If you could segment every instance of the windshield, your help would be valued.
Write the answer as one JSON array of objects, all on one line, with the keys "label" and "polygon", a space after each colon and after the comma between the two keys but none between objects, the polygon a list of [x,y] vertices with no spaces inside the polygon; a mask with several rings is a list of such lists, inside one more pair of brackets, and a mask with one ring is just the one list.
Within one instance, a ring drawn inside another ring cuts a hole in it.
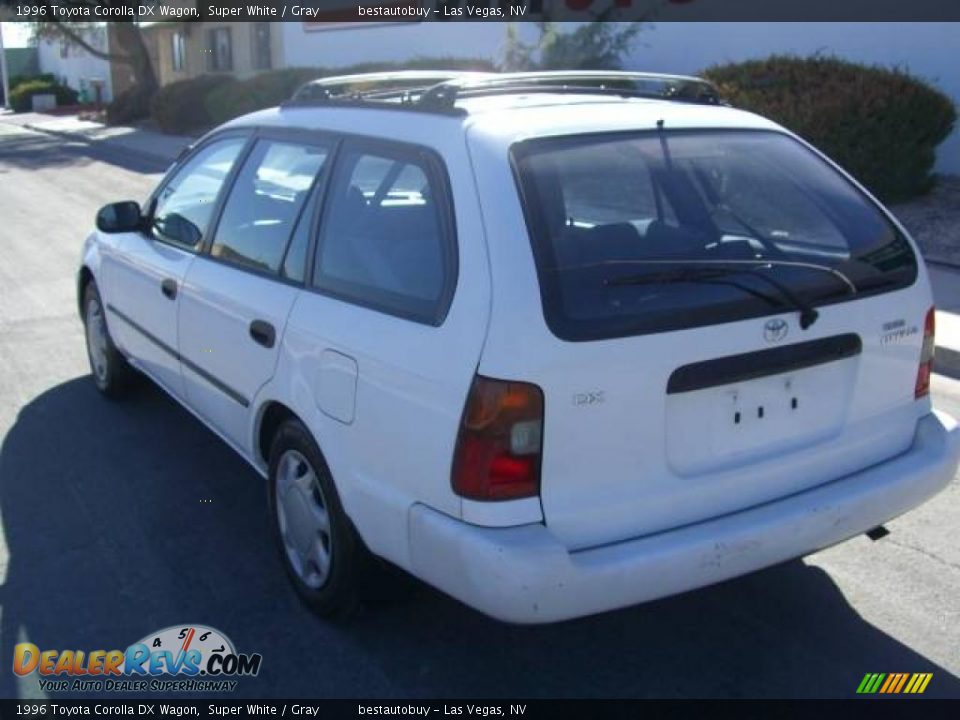
[{"label": "windshield", "polygon": [[[720,323],[844,301],[908,286],[916,279],[916,259],[907,241],[877,206],[813,152],[786,134],[764,131],[662,131],[531,140],[513,146],[513,156],[533,242],[546,318],[553,332],[563,339],[582,340],[657,332]],[[732,271],[747,268],[756,272],[737,272],[736,282],[716,281],[716,271],[704,276],[704,269]]]}]

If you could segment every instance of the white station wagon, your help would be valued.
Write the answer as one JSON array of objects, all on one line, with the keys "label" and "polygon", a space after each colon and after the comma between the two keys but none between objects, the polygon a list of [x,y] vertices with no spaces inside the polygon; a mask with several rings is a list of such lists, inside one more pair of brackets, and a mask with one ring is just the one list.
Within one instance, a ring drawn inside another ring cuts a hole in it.
[{"label": "white station wagon", "polygon": [[94,381],[104,395],[118,396],[133,375],[146,374],[227,442],[269,481],[269,504],[281,557],[299,596],[320,615],[337,615],[355,605],[361,569],[377,555],[490,616],[521,624],[554,621],[622,607],[703,586],[818,550],[880,526],[944,489],[958,466],[960,434],[952,418],[932,410],[929,396],[934,317],[928,275],[905,229],[857,182],[811,146],[769,120],[722,105],[711,85],[695,78],[628,73],[457,74],[420,72],[335,78],[308,84],[286,105],[236,119],[206,135],[177,161],[144,206],[121,202],[102,209],[84,250],[77,285]]}]

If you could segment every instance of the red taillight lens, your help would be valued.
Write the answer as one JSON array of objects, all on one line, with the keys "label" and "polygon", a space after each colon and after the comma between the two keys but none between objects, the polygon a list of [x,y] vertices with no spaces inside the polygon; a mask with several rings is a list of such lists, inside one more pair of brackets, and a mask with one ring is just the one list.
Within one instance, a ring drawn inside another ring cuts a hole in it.
[{"label": "red taillight lens", "polygon": [[465,498],[484,501],[513,499],[536,496],[539,492],[543,417],[543,399],[541,390],[533,384],[497,380],[476,376],[467,400],[453,462],[452,485],[454,492]]},{"label": "red taillight lens", "polygon": [[934,356],[935,342],[935,308],[931,307],[926,316],[924,326],[924,333],[919,366],[915,386],[915,398],[919,399],[929,394],[931,374]]}]

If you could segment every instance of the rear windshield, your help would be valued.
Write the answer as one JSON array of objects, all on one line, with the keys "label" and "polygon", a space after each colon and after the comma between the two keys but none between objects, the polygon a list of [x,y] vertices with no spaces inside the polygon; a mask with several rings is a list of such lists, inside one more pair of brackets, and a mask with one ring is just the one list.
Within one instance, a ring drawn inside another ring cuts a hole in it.
[{"label": "rear windshield", "polygon": [[756,317],[839,302],[910,286],[917,276],[916,259],[907,241],[877,206],[813,152],[786,134],[766,131],[662,131],[536,139],[517,144],[512,151],[536,259],[546,320],[555,334],[564,339],[584,340],[667,331]]}]

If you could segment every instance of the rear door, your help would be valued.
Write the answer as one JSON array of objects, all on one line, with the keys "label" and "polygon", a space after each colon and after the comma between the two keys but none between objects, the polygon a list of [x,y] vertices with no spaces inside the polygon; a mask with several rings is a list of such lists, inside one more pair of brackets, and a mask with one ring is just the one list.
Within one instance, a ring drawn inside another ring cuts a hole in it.
[{"label": "rear door", "polygon": [[[900,231],[871,201],[814,153],[786,135],[767,132],[676,131],[581,137],[529,143],[514,150],[533,247],[498,241],[512,236],[510,206],[485,205],[495,279],[523,264],[523,252],[533,253],[535,295],[508,288],[509,302],[497,302],[480,370],[481,374],[537,383],[544,391],[545,415],[541,497],[546,524],[571,547],[586,547],[694,523],[798,492],[886,459],[910,446],[917,416],[929,406],[913,399],[928,294],[918,278],[917,258]],[[480,170],[481,183],[490,188],[507,181],[492,166]]]},{"label": "rear door", "polygon": [[178,398],[184,396],[177,345],[177,323],[185,277],[208,230],[218,197],[233,166],[246,143],[246,137],[233,135],[208,142],[200,148],[168,178],[155,195],[149,233],[125,233],[115,250],[104,257],[105,283],[109,290],[106,300],[111,319],[110,327],[124,351]]},{"label": "rear door", "polygon": [[181,302],[179,322],[179,340],[186,394],[190,405],[234,443],[245,449],[251,444],[247,432],[251,402],[261,386],[273,375],[285,322],[304,278],[312,206],[333,144],[313,134],[308,137],[295,133],[263,133],[258,136],[235,178],[207,247],[190,268]]},{"label": "rear door", "polygon": [[477,200],[462,140],[452,132],[444,155],[416,144],[357,138],[347,138],[339,151],[319,225],[309,291],[302,292],[291,313],[284,339],[285,354],[295,365],[296,390],[313,399],[305,418],[322,445],[347,510],[375,553],[400,562],[406,555],[406,508],[418,501],[452,515],[460,514],[460,499],[451,493],[449,471],[460,417],[480,353],[486,325],[489,288]]}]

